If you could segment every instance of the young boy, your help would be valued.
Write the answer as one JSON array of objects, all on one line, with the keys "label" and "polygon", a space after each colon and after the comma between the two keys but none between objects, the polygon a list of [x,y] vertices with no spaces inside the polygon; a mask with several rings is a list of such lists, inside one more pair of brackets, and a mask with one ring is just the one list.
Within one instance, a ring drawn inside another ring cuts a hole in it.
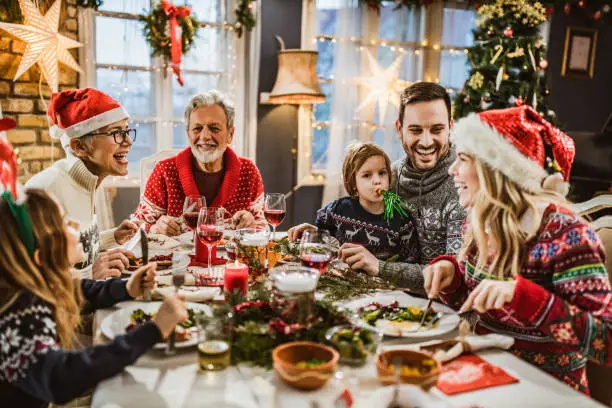
[{"label": "young boy", "polygon": [[[379,260],[385,260],[396,254],[399,262],[418,262],[418,245],[413,216],[403,218],[396,214],[388,223],[384,218],[384,201],[378,190],[389,190],[391,171],[390,159],[380,147],[372,143],[357,143],[349,145],[343,164],[343,180],[345,188],[349,195],[333,201],[318,211],[315,226],[308,224],[301,224],[289,230],[289,240],[295,240],[303,231],[317,229],[327,230],[343,244],[357,244],[363,246]],[[350,256],[342,260],[353,267]]]}]

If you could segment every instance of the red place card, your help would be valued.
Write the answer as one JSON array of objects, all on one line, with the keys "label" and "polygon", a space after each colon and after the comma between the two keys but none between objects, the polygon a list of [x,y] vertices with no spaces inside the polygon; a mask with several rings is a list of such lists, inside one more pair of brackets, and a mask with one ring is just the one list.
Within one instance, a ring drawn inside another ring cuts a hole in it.
[{"label": "red place card", "polygon": [[519,382],[519,380],[511,376],[502,369],[489,363],[477,355],[471,354],[463,355],[443,366],[442,371],[437,382],[437,388],[447,395],[452,395],[476,390]]}]

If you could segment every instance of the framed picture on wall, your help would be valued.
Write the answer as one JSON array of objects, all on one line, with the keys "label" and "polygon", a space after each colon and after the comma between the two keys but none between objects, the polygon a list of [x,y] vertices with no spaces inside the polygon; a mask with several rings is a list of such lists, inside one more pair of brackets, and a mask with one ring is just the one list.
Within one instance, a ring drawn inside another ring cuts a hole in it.
[{"label": "framed picture on wall", "polygon": [[592,79],[594,75],[595,54],[597,44],[598,32],[596,29],[573,27],[569,26],[566,31],[565,45],[562,66],[562,76],[581,78],[588,79]]}]

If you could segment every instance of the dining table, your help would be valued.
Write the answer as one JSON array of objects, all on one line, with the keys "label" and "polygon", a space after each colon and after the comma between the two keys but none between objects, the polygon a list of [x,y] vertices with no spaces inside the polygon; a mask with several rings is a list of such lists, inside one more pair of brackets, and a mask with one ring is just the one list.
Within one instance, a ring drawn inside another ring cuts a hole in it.
[{"label": "dining table", "polygon": [[[294,389],[282,382],[273,370],[242,364],[231,366],[221,371],[201,371],[198,365],[196,347],[178,349],[176,355],[166,355],[163,350],[154,349],[141,356],[134,364],[125,368],[121,373],[98,384],[93,393],[91,403],[92,408],[131,408],[136,407],[159,408],[223,407],[234,408],[335,408],[344,406],[337,403],[340,395],[348,390],[354,402],[353,407],[388,407],[376,397],[382,388],[377,376],[375,358],[370,358],[362,368],[350,368],[339,365],[335,376],[321,389],[314,391],[302,391]],[[481,358],[518,379],[516,383],[449,395],[434,387],[428,392],[438,407],[469,408],[475,407],[490,408],[530,407],[537,408],[575,408],[604,407],[601,404],[505,350],[497,349],[488,349],[475,352]],[[138,305],[139,300],[117,303],[114,307],[96,310],[93,321],[94,344],[103,344],[111,340],[101,332],[101,322],[118,309]],[[459,335],[456,329],[441,335],[427,338],[398,337],[385,337],[381,344],[382,349],[407,346],[436,339],[451,339]],[[407,302],[418,301],[412,294],[397,290],[386,291],[385,295]]]}]

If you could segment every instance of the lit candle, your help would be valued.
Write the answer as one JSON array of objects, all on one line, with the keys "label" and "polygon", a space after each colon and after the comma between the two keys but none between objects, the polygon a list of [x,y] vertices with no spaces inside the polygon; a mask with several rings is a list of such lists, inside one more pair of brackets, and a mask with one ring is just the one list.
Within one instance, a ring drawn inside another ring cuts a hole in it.
[{"label": "lit candle", "polygon": [[281,275],[276,278],[276,288],[282,292],[293,293],[306,293],[314,291],[318,282],[317,276],[313,276],[312,274],[296,273],[288,273],[290,274]]},{"label": "lit candle", "polygon": [[237,261],[225,264],[224,285],[224,291],[233,294],[237,288],[239,289],[242,295],[246,296],[248,289],[248,266]]}]

